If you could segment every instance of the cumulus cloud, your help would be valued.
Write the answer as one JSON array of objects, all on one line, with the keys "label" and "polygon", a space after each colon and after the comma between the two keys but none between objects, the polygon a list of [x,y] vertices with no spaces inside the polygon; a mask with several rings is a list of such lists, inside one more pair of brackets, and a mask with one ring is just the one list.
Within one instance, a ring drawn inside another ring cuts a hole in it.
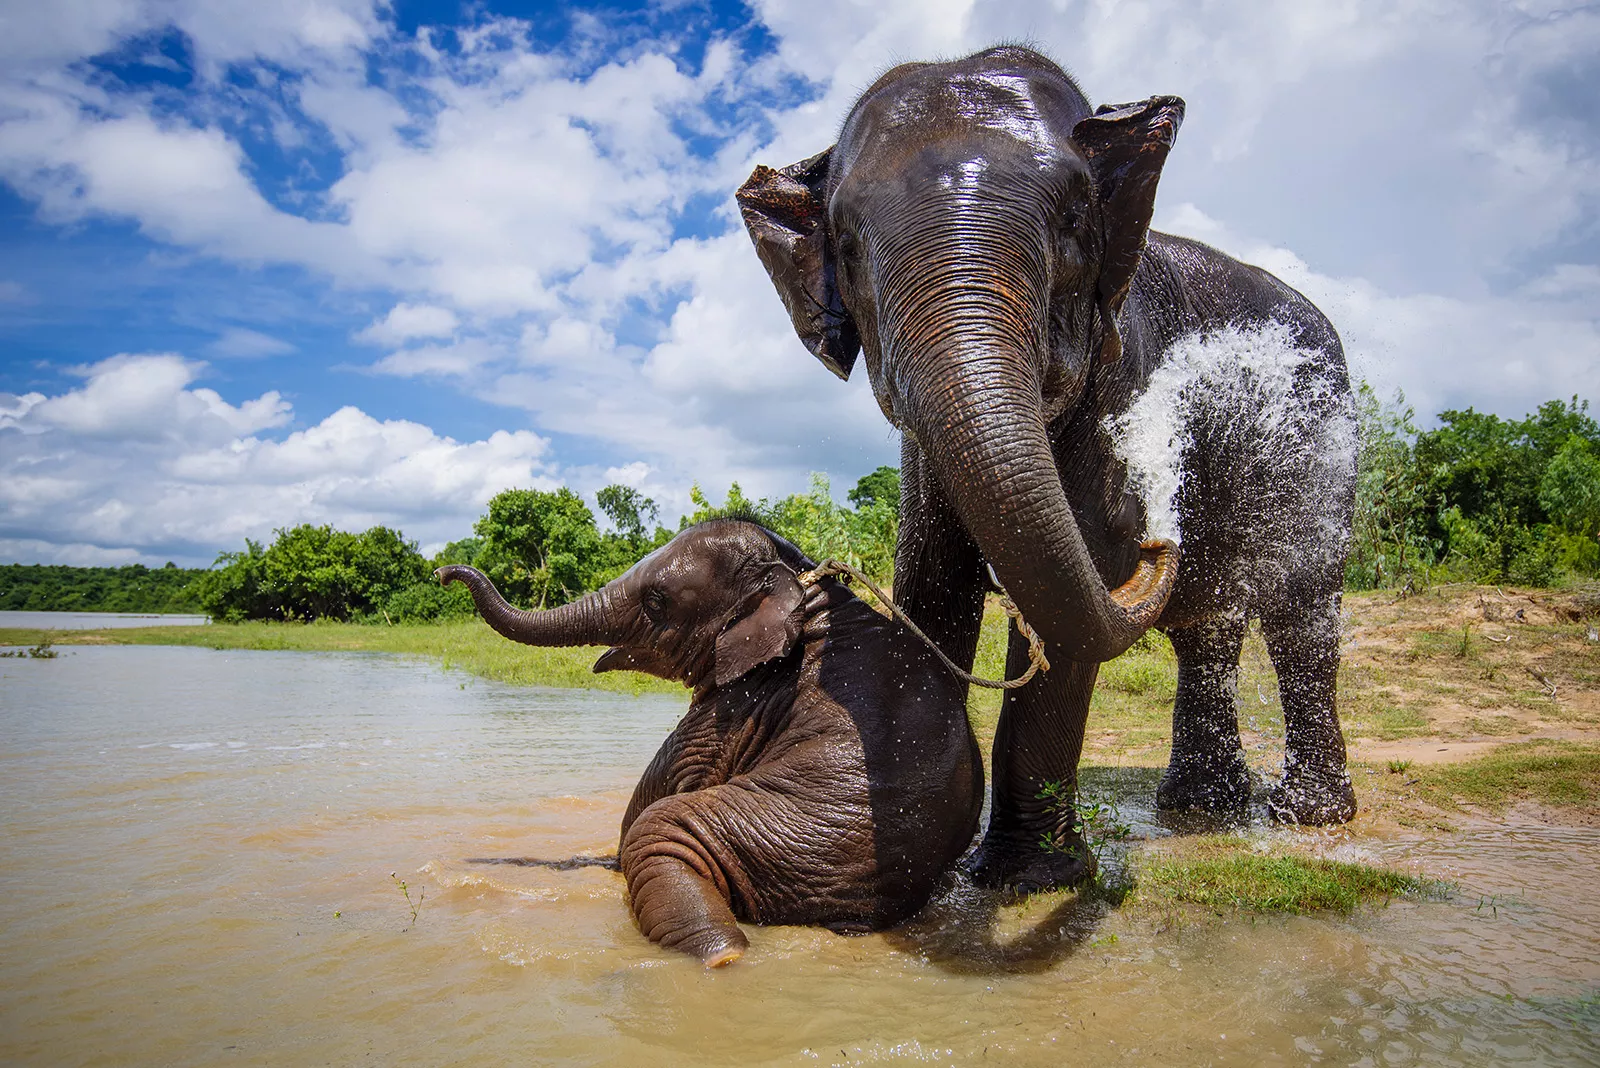
[{"label": "cumulus cloud", "polygon": [[401,302],[393,307],[384,318],[375,322],[357,334],[357,340],[378,345],[397,345],[419,338],[442,338],[452,336],[460,325],[456,315],[448,309],[432,305]]},{"label": "cumulus cloud", "polygon": [[0,395],[0,546],[41,559],[38,544],[62,547],[41,557],[84,562],[127,562],[132,558],[208,563],[218,548],[241,548],[244,538],[269,538],[273,528],[303,522],[330,523],[348,530],[390,524],[430,546],[464,535],[491,495],[510,486],[552,488],[547,439],[527,431],[497,431],[481,441],[459,442],[412,421],[376,419],[352,406],[343,407],[315,425],[273,437],[293,420],[290,406],[273,391],[232,405],[210,389],[192,386],[205,365],[168,354],[118,356],[85,369],[83,386],[57,395]]},{"label": "cumulus cloud", "polygon": [[1575,393],[1588,397],[1600,396],[1600,305],[1593,299],[1600,290],[1600,272],[1588,265],[1563,264],[1517,288],[1469,300],[1432,293],[1393,294],[1360,277],[1336,277],[1314,270],[1295,252],[1234,233],[1193,205],[1183,204],[1166,210],[1158,220],[1166,229],[1207,242],[1272,272],[1311,298],[1339,329],[1353,374],[1367,378],[1385,396],[1400,388],[1424,418],[1445,409],[1472,407],[1521,415],[1545,401]]},{"label": "cumulus cloud", "polygon": [[481,338],[469,338],[451,346],[423,345],[394,352],[372,364],[370,370],[382,374],[406,378],[420,376],[446,376],[465,377],[480,367],[496,359],[500,354],[492,344]]}]

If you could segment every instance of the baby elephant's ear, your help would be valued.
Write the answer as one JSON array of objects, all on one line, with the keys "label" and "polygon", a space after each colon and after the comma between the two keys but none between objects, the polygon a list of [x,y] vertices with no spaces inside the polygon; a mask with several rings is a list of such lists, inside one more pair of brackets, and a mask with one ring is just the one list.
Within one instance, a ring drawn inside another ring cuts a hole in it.
[{"label": "baby elephant's ear", "polygon": [[793,648],[801,632],[800,608],[804,600],[804,592],[792,570],[782,563],[774,563],[769,571],[770,587],[752,594],[741,606],[741,613],[716,638],[714,678],[717,686],[723,686],[741,677],[763,663],[788,654]]}]

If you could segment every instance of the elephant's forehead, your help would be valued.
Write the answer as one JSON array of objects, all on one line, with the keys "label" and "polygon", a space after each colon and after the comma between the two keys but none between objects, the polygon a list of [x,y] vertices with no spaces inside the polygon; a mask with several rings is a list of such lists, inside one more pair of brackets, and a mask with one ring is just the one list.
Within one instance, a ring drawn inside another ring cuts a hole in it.
[{"label": "elephant's forehead", "polygon": [[701,587],[709,588],[726,582],[732,564],[740,554],[738,545],[729,543],[729,539],[710,537],[704,531],[695,530],[680,535],[672,541],[640,560],[629,572],[644,581],[672,587],[674,592],[687,593]]},{"label": "elephant's forehead", "polygon": [[1056,159],[1066,153],[1077,154],[1070,141],[1071,115],[1063,115],[1050,99],[1040,99],[1038,79],[1026,75],[994,71],[950,77],[909,79],[859,108],[846,125],[840,141],[841,162],[847,170],[863,162],[887,162],[944,141],[979,139],[992,145],[998,140],[1016,143],[1040,161]]}]

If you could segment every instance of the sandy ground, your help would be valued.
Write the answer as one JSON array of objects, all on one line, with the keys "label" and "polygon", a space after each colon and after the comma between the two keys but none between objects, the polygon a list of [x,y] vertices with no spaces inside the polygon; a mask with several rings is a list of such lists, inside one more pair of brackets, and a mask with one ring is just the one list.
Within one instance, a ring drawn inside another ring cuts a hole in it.
[{"label": "sandy ground", "polygon": [[1600,743],[1600,635],[1589,595],[1502,587],[1446,586],[1418,595],[1366,594],[1347,596],[1341,684],[1341,711],[1352,759],[1370,762],[1401,760],[1429,763],[1468,759],[1502,743],[1540,739]]}]

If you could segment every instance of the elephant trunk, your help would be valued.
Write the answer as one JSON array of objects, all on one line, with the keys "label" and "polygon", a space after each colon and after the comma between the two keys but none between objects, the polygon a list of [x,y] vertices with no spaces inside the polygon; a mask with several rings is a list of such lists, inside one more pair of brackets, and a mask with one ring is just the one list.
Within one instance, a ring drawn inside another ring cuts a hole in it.
[{"label": "elephant trunk", "polygon": [[447,565],[434,572],[442,584],[461,582],[467,586],[481,616],[497,632],[508,639],[534,646],[570,646],[616,644],[624,639],[624,627],[618,622],[615,602],[617,595],[610,585],[563,606],[541,611],[519,610],[504,600],[490,579],[474,568],[463,565]]},{"label": "elephant trunk", "polygon": [[940,376],[943,391],[917,405],[911,420],[913,432],[942,476],[941,481],[969,532],[1019,608],[1055,654],[1083,662],[1101,662],[1118,656],[1155,622],[1171,594],[1176,578],[1177,549],[1168,542],[1146,544],[1134,574],[1113,591],[1102,580],[1063,488],[1043,416],[1041,397],[1030,358],[986,339],[970,347],[959,342],[946,348],[939,361],[950,373]]}]

